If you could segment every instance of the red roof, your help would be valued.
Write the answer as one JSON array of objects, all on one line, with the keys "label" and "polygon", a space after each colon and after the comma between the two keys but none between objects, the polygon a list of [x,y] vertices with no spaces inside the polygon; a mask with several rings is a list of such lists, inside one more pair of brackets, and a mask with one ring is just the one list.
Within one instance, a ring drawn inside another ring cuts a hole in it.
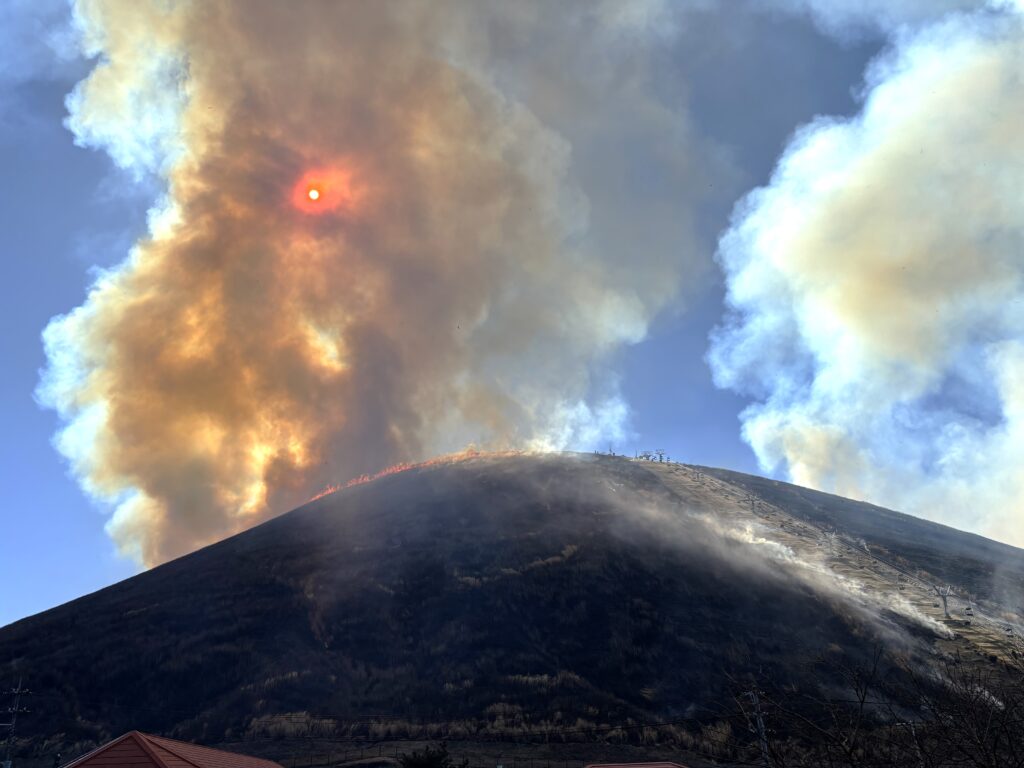
[{"label": "red roof", "polygon": [[67,768],[282,768],[279,764],[272,761],[200,746],[135,731],[131,731],[64,766]]}]

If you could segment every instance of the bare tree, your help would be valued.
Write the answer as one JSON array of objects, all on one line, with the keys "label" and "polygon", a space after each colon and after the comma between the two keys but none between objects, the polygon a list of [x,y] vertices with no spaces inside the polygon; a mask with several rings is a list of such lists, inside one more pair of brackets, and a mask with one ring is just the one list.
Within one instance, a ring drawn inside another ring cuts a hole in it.
[{"label": "bare tree", "polygon": [[773,768],[1024,768],[1024,667],[1019,660],[963,660],[956,656],[928,666],[877,652],[864,664],[850,665],[819,659],[823,680],[841,681],[827,684],[829,695],[758,681],[758,713],[766,739],[761,739],[753,727],[748,683],[735,686],[735,716],[751,735],[745,754],[752,763],[759,758]]}]

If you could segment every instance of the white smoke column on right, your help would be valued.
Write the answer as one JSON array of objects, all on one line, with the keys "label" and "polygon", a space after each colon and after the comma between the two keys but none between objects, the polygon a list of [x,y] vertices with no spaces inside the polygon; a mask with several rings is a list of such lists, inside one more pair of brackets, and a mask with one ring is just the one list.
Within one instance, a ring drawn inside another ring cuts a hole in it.
[{"label": "white smoke column on right", "polygon": [[1014,543],[1024,544],[1024,253],[1024,16],[1018,6],[1002,5],[979,13],[954,16],[915,33],[901,32],[892,51],[874,64],[868,74],[862,112],[850,120],[820,118],[797,133],[781,159],[769,185],[743,199],[720,245],[719,260],[727,276],[729,315],[713,335],[709,357],[717,383],[756,400],[742,415],[744,434],[765,470],[786,469],[795,482],[879,503]]}]

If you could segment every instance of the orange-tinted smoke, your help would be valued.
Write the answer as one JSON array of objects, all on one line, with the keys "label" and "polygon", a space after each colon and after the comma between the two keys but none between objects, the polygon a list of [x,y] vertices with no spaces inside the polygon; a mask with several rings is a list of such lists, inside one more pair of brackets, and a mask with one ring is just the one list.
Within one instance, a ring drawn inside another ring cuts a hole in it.
[{"label": "orange-tinted smoke", "polygon": [[115,507],[108,529],[122,551],[147,564],[162,562],[296,506],[328,483],[475,443],[489,448],[556,447],[620,430],[624,405],[594,399],[594,373],[619,345],[642,337],[648,315],[670,298],[673,267],[639,268],[643,263],[670,264],[653,246],[630,253],[628,271],[610,255],[581,248],[587,221],[587,200],[570,179],[570,145],[491,81],[476,39],[456,54],[468,17],[488,9],[435,2],[243,2],[179,3],[82,0],[76,8],[96,67],[71,97],[69,123],[79,142],[104,148],[121,166],[165,180],[168,195],[127,261],[102,275],[82,306],[52,322],[45,334],[49,363],[39,394],[67,423],[57,442],[90,493]]}]

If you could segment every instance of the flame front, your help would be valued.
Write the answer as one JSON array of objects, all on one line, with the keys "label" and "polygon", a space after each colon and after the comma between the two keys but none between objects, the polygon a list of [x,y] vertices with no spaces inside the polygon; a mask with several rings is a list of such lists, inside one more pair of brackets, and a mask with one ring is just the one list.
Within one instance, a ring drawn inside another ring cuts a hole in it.
[{"label": "flame front", "polygon": [[521,450],[499,451],[481,451],[471,447],[462,451],[435,457],[419,462],[403,462],[391,466],[372,474],[364,474],[353,478],[342,484],[329,484],[320,491],[311,497],[308,501],[313,502],[342,490],[410,470],[430,467],[451,465],[481,457],[493,458],[519,456],[528,454]]}]

